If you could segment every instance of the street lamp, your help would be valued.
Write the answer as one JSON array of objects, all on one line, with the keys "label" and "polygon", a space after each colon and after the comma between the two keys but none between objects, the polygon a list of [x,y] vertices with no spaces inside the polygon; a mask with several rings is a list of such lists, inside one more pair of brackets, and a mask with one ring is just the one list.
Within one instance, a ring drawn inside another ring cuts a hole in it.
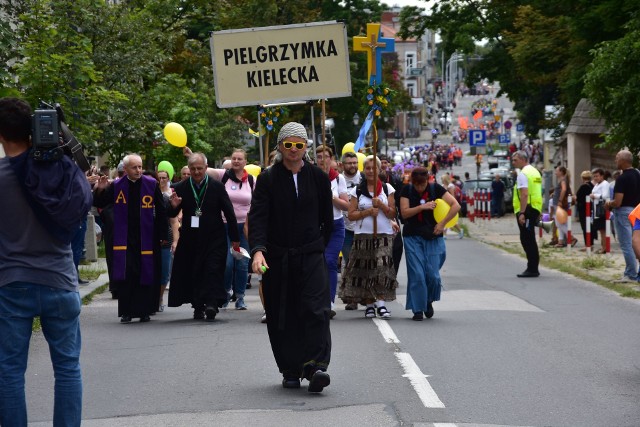
[{"label": "street lamp", "polygon": [[360,120],[360,118],[357,112],[356,112],[353,117],[353,122],[356,132],[356,142],[359,135],[358,127]]}]

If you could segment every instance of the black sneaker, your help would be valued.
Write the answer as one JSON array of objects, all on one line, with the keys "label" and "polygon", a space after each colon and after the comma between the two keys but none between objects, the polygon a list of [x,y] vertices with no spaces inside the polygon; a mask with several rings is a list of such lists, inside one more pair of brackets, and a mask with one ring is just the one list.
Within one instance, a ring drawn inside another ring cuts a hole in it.
[{"label": "black sneaker", "polygon": [[132,320],[131,316],[123,315],[120,320],[121,323],[130,323]]},{"label": "black sneaker", "polygon": [[425,311],[425,315],[428,319],[432,318],[434,314],[434,310],[431,302],[429,302],[427,307],[427,311]]},{"label": "black sneaker", "polygon": [[200,320],[204,319],[204,312],[203,310],[199,308],[195,308],[194,310],[193,317],[195,320]]},{"label": "black sneaker", "polygon": [[282,381],[282,384],[283,388],[293,389],[298,388],[300,388],[300,379],[298,378],[284,377]]},{"label": "black sneaker", "polygon": [[417,321],[422,321],[424,317],[422,312],[418,312],[413,314],[412,320]]},{"label": "black sneaker", "polygon": [[317,370],[313,375],[310,380],[308,388],[308,392],[313,393],[317,393],[322,392],[324,388],[330,384],[330,378],[329,374],[321,370]]},{"label": "black sneaker", "polygon": [[150,320],[150,316],[143,316],[140,318],[140,322],[149,322]]},{"label": "black sneaker", "polygon": [[205,312],[206,320],[209,321],[213,321],[215,318],[218,312],[218,308],[214,306],[209,305],[205,308]]}]

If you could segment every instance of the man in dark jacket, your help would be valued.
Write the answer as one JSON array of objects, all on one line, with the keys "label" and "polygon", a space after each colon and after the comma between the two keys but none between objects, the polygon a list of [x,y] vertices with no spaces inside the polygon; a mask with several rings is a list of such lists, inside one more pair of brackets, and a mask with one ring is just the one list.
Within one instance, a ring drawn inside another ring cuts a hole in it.
[{"label": "man in dark jacket", "polygon": [[269,337],[277,365],[283,376],[283,388],[300,388],[300,377],[309,380],[308,392],[320,392],[331,382],[326,370],[330,361],[331,343],[329,324],[330,320],[330,289],[327,269],[323,253],[331,235],[333,221],[332,194],[328,177],[321,169],[303,160],[307,145],[307,132],[300,123],[291,122],[284,125],[278,136],[278,156],[275,164],[260,175],[257,181],[248,218],[249,228],[249,241],[253,258],[252,269],[256,274],[263,274],[264,297]]}]

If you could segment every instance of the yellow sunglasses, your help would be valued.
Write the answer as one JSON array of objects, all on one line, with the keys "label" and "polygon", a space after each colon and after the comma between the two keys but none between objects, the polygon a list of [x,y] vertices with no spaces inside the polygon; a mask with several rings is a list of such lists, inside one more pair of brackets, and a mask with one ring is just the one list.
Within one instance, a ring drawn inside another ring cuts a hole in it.
[{"label": "yellow sunglasses", "polygon": [[295,146],[296,149],[301,150],[305,148],[306,147],[306,143],[302,142],[296,142],[288,141],[284,141],[283,143],[283,147],[288,150]]}]

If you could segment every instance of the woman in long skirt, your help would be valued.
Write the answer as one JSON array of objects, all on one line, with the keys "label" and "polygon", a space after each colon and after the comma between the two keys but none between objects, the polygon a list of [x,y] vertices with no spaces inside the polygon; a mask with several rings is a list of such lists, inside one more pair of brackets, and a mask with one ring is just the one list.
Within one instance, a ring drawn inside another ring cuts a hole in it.
[{"label": "woman in long skirt", "polygon": [[[382,183],[374,173],[373,161],[376,161],[378,172],[380,168],[380,160],[369,155],[364,162],[364,171],[365,179],[356,187],[352,189],[348,215],[349,219],[355,222],[353,244],[343,276],[340,289],[340,297],[346,303],[358,303],[366,305],[365,317],[370,318],[376,317],[376,305],[378,317],[388,320],[391,316],[385,302],[395,300],[397,284],[396,275],[393,265],[392,252],[394,234],[391,224],[391,219],[395,218],[396,212],[392,185]],[[374,235],[373,218],[377,218],[377,231]]]}]

